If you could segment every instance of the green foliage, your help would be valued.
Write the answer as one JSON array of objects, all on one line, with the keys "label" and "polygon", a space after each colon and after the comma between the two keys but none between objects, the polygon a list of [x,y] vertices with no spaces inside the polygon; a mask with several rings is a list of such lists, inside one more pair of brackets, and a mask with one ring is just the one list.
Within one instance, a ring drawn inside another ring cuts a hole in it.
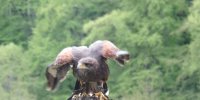
[{"label": "green foliage", "polygon": [[44,74],[46,66],[54,61],[57,54],[65,47],[76,45],[88,45],[97,40],[109,40],[115,43],[118,47],[129,51],[131,55],[131,59],[129,63],[122,68],[114,61],[108,61],[110,68],[110,76],[108,82],[110,90],[110,98],[116,100],[128,100],[132,99],[137,100],[196,100],[200,99],[199,95],[200,91],[199,64],[200,56],[200,28],[200,0],[178,0],[174,1],[170,0],[91,0],[87,1],[77,0],[61,0],[57,1],[53,0],[20,0],[10,1],[1,0],[0,13],[0,61],[0,70],[1,74],[0,79],[0,97],[4,100],[61,100],[65,99],[71,95],[75,82],[72,72],[69,72],[66,80],[60,86],[59,90],[54,93],[45,91],[46,80]]},{"label": "green foliage", "polygon": [[190,45],[191,59],[191,66],[198,68],[199,63],[200,65],[199,59],[200,61],[200,55],[199,57],[200,51],[198,50],[200,47],[200,43],[199,45],[200,39],[200,33],[199,35],[200,29],[199,30],[200,24],[200,16],[199,11],[200,13],[199,4],[200,6],[200,1],[197,0],[193,2],[193,6],[190,8],[190,12],[191,12],[190,16],[188,16],[188,21],[189,31],[191,35],[193,41],[192,41]]},{"label": "green foliage", "polygon": [[35,14],[35,10],[37,2],[36,1],[26,0],[16,0],[12,1],[10,0],[4,1],[6,0],[0,0],[1,4],[0,11],[0,30],[0,35],[1,39],[0,40],[0,44],[7,44],[11,42],[12,42],[16,43],[25,47],[27,47],[28,40],[32,33],[32,28],[34,25]]},{"label": "green foliage", "polygon": [[[36,100],[35,97],[35,95],[30,94],[28,88],[29,81],[27,81],[27,78],[29,77],[25,77],[29,74],[29,66],[26,66],[28,62],[26,59],[21,59],[25,57],[23,54],[23,52],[22,48],[12,43],[11,43],[7,45],[1,45],[0,48],[0,53],[1,51],[0,57],[1,55],[0,62],[1,66],[0,68],[1,72],[0,83],[1,84],[0,89],[1,95],[1,99],[6,100]],[[27,72],[24,72],[25,71]]]}]

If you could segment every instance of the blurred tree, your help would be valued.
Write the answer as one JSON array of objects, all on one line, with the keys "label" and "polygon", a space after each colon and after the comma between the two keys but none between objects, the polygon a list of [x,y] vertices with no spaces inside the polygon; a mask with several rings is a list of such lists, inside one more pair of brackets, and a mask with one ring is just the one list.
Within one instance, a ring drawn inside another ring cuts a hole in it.
[{"label": "blurred tree", "polygon": [[183,70],[182,69],[182,74],[179,78],[179,85],[178,89],[184,94],[184,99],[182,100],[189,100],[187,99],[198,100],[200,97],[199,95],[200,91],[200,76],[199,78],[200,72],[199,66],[200,54],[199,50],[200,46],[200,33],[199,35],[200,29],[199,31],[200,23],[200,8],[199,10],[200,5],[200,1],[198,0],[194,0],[192,3],[192,5],[189,10],[190,12],[190,14],[189,14],[186,22],[185,23],[186,28],[188,32],[191,36],[191,42],[189,45],[189,56],[187,59],[187,63],[185,63],[185,66]]},{"label": "blurred tree", "polygon": [[13,42],[17,44],[23,45],[25,47],[27,46],[28,40],[32,33],[32,27],[34,26],[35,12],[36,11],[34,11],[36,7],[37,1],[29,0],[17,0],[13,1],[9,0],[5,1],[6,0],[0,0],[1,4],[0,9],[0,30],[0,44],[8,44],[9,42]]},{"label": "blurred tree", "polygon": [[2,100],[36,100],[35,96],[31,94],[30,93],[28,89],[29,80],[28,82],[26,76],[30,74],[29,70],[29,66],[26,66],[28,62],[23,54],[23,52],[22,48],[12,43],[11,43],[7,45],[1,45],[0,48],[0,53],[1,51],[0,58],[0,66],[1,64],[0,71],[1,74],[0,79],[0,95]]},{"label": "blurred tree", "polygon": [[200,7],[200,2],[199,0],[195,0],[193,1],[193,5],[190,9],[190,13],[191,12],[189,16],[188,17],[188,23],[187,23],[189,27],[189,31],[191,35],[192,41],[190,45],[191,59],[191,66],[195,67],[193,68],[198,68],[198,65],[200,65],[200,61],[199,63],[200,58],[199,53],[200,55],[199,47],[200,49],[200,33],[199,35],[200,29],[199,30],[200,26],[200,16],[199,11],[200,13],[199,5]]},{"label": "blurred tree", "polygon": [[0,97],[4,100],[57,100],[66,99],[71,93],[74,86],[75,80],[71,72],[58,91],[54,93],[47,92],[45,89],[45,78],[44,74],[46,66],[52,62],[57,54],[64,48],[73,45],[87,45],[99,39],[107,39],[115,43],[119,47],[124,49],[130,51],[132,60],[126,67],[120,68],[114,61],[109,61],[111,74],[109,79],[110,97],[115,100],[126,100],[132,98],[136,100],[199,100],[199,96],[200,72],[198,67],[200,58],[199,46],[200,38],[199,32],[200,22],[200,0],[141,0],[91,0],[87,1],[79,0],[61,0],[57,1],[53,0],[13,0],[0,0],[0,38],[0,70],[1,74],[0,79]]}]

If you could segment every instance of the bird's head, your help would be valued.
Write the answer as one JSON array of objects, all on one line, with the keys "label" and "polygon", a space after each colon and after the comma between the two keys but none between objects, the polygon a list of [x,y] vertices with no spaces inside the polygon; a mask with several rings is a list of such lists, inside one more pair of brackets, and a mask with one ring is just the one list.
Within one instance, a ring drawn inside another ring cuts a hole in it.
[{"label": "bird's head", "polygon": [[79,70],[91,70],[96,69],[99,65],[96,59],[91,57],[87,57],[80,59],[78,63],[77,68]]}]

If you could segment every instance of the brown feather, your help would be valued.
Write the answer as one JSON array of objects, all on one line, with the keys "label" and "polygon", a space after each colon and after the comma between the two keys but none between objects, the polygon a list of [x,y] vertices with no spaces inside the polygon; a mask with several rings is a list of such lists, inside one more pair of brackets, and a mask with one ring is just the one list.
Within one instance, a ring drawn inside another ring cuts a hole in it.
[{"label": "brown feather", "polygon": [[102,55],[106,58],[115,58],[116,56],[117,51],[119,50],[114,44],[109,41],[103,41],[102,51]]},{"label": "brown feather", "polygon": [[60,52],[56,58],[55,63],[54,61],[55,65],[63,65],[67,63],[70,63],[71,62],[73,58],[72,53],[72,48],[66,48],[64,49]]}]

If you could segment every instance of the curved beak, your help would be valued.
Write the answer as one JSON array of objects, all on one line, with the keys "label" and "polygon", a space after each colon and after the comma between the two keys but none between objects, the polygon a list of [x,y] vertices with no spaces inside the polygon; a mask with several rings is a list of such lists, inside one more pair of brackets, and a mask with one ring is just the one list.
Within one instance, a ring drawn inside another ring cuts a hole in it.
[{"label": "curved beak", "polygon": [[86,65],[82,63],[78,63],[77,68],[78,69],[88,69],[88,67],[86,67]]}]

